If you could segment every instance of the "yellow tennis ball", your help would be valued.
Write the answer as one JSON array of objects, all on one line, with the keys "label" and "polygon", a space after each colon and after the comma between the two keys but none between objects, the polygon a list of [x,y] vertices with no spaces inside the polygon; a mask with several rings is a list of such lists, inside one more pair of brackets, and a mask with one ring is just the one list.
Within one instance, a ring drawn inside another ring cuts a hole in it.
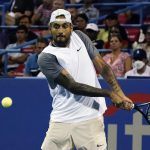
[{"label": "yellow tennis ball", "polygon": [[6,108],[10,107],[12,104],[12,99],[9,97],[4,97],[1,102],[2,106]]}]

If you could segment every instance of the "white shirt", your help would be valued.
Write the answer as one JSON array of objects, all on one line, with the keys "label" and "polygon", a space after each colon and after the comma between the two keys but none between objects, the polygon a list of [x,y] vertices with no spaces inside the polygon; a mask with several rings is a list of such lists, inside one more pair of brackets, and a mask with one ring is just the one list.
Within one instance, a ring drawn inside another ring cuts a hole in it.
[{"label": "white shirt", "polygon": [[137,76],[146,77],[144,76],[150,77],[150,68],[147,64],[145,71],[141,74],[138,73],[136,68],[132,68],[134,69],[128,71],[128,72],[125,73],[125,78],[127,78],[129,76]]},{"label": "white shirt", "polygon": [[[49,85],[51,96],[52,94],[53,100],[52,105],[53,109],[51,113],[51,121],[60,122],[68,122],[66,123],[78,122],[87,120],[102,116],[106,109],[106,106],[104,97],[90,97],[78,95],[73,94],[58,84],[53,90]],[[71,36],[71,39],[69,47],[67,48],[54,47],[50,45],[43,50],[42,53],[48,53],[56,56],[59,63],[62,67],[66,69],[77,82],[82,83],[96,87],[101,88],[100,84],[99,83],[95,69],[84,44],[77,34],[73,32]]]}]

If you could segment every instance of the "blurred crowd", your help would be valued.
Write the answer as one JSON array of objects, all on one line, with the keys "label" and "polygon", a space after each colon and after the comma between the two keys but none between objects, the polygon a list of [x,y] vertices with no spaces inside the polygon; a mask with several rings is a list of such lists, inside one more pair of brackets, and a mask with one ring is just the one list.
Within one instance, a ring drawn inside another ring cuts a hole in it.
[{"label": "blurred crowd", "polygon": [[[138,27],[131,27],[131,28],[123,26],[123,24],[133,25],[134,24],[140,24],[140,15],[137,9],[135,11],[128,9],[127,11],[117,14],[116,11],[122,9],[122,6],[107,7],[98,5],[101,3],[114,2],[141,2],[137,0],[124,1],[126,0],[113,1],[115,0],[108,1],[90,0],[9,0],[10,4],[6,12],[5,17],[5,26],[9,28],[0,28],[0,52],[3,50],[11,50],[7,56],[0,54],[0,76],[4,76],[7,71],[7,76],[38,76],[39,72],[41,74],[37,61],[39,53],[47,46],[50,41],[50,35],[48,27],[48,23],[52,12],[57,9],[66,9],[71,13],[74,30],[80,30],[86,34],[91,40],[105,61],[113,70],[116,76],[119,77],[127,78],[130,76],[146,76],[150,77],[150,15],[148,12],[148,7],[144,6],[143,16],[143,24]],[[15,52],[16,48],[20,48],[20,52]],[[36,42],[31,44],[29,42],[36,39]],[[105,16],[103,20],[99,18]],[[2,19],[2,13],[0,13],[1,17]],[[96,74],[100,77],[99,73]],[[7,66],[6,63],[6,58],[7,60]]]}]

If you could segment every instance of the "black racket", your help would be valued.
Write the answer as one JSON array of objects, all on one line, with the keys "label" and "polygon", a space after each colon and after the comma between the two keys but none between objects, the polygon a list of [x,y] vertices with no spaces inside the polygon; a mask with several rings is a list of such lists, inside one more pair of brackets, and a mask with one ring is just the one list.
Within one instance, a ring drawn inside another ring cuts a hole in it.
[{"label": "black racket", "polygon": [[148,103],[135,104],[133,105],[133,109],[134,109],[140,112],[146,120],[149,125],[150,123],[150,102],[146,102]]}]

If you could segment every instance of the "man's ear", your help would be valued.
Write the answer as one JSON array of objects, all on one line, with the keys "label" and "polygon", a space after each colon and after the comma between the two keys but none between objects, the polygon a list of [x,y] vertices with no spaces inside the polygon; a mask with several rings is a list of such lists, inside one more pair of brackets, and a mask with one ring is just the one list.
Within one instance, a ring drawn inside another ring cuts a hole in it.
[{"label": "man's ear", "polygon": [[73,30],[73,25],[71,23],[71,33]]},{"label": "man's ear", "polygon": [[48,30],[51,35],[51,25],[49,23]]}]

